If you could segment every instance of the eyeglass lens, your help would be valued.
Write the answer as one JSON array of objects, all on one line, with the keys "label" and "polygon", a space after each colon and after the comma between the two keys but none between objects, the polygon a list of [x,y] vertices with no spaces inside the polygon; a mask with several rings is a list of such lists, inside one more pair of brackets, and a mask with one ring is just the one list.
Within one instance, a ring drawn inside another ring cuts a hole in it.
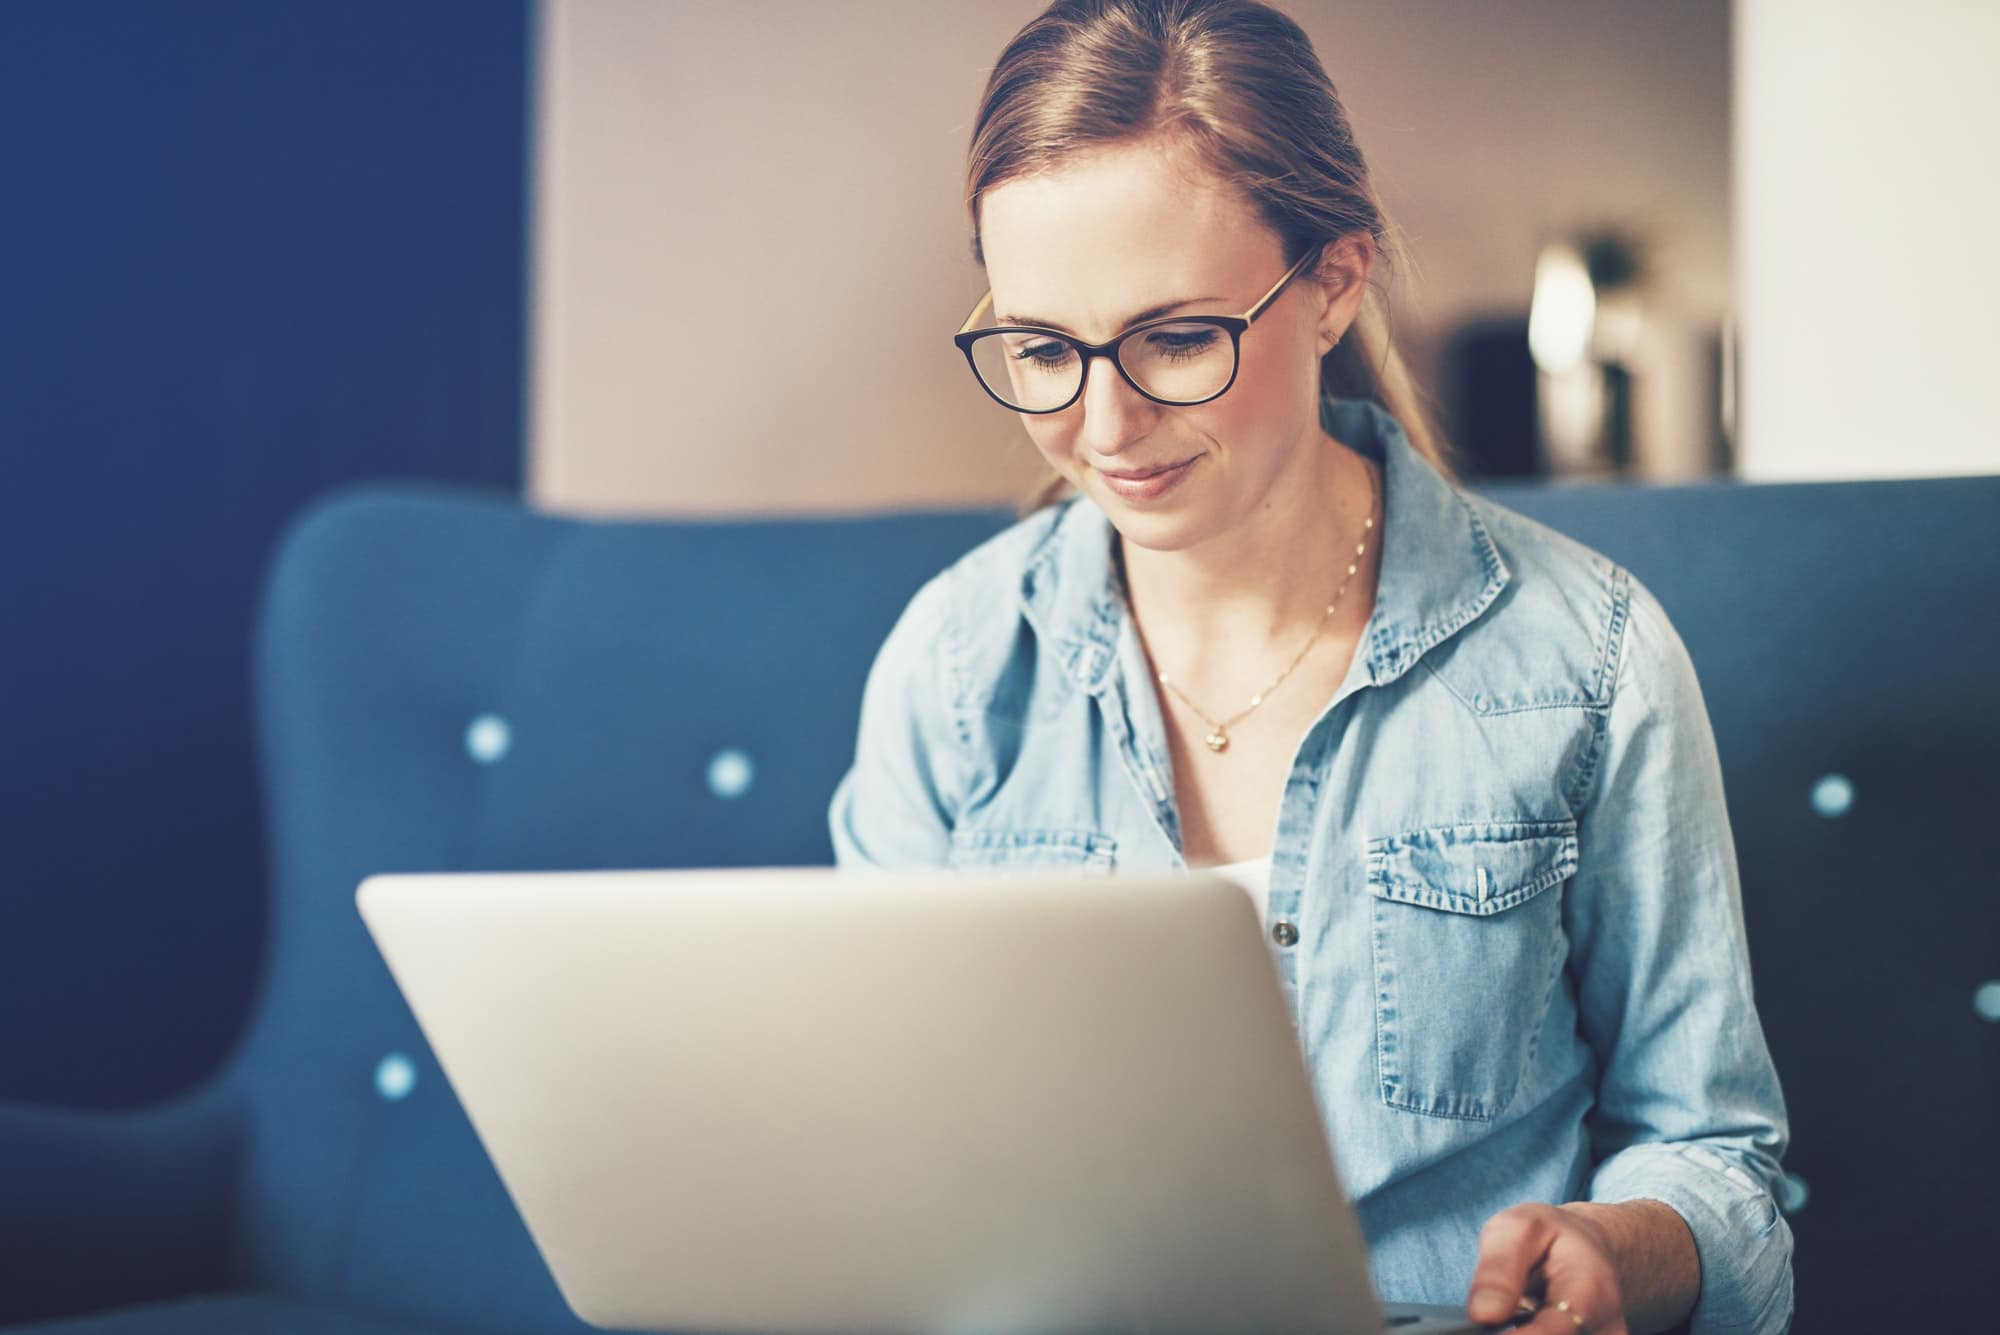
[{"label": "eyeglass lens", "polygon": [[[1177,322],[1147,329],[1122,342],[1117,353],[1126,373],[1149,394],[1167,401],[1193,403],[1213,397],[1228,384],[1235,370],[1236,345],[1225,328],[1200,322]],[[1048,411],[1064,405],[1078,393],[1084,360],[1070,342],[1045,334],[994,332],[973,340],[971,362],[984,384],[1001,400],[1022,411]]]}]

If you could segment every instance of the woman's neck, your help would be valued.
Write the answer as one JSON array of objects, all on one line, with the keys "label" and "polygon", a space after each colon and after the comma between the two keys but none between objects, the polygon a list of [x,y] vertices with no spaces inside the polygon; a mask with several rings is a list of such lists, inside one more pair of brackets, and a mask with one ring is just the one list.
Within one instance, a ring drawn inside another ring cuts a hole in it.
[{"label": "woman's neck", "polygon": [[[1352,449],[1320,433],[1318,446],[1303,449],[1296,475],[1278,478],[1257,512],[1202,543],[1176,551],[1153,551],[1117,540],[1129,603],[1158,669],[1172,668],[1177,681],[1212,679],[1229,686],[1268,667],[1275,672],[1315,631],[1336,640],[1349,630],[1358,635],[1372,608],[1383,526],[1374,466]],[[1347,585],[1331,618],[1325,609],[1345,580]],[[1365,540],[1367,551],[1357,562],[1355,547]],[[1372,514],[1377,522],[1371,531],[1363,523]]]}]

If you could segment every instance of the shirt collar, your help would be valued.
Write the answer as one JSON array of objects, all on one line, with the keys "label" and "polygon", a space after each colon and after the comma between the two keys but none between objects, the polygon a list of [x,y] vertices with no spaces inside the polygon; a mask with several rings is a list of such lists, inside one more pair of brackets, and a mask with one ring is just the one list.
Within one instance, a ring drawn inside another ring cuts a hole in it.
[{"label": "shirt collar", "polygon": [[[1408,671],[1424,653],[1475,619],[1494,601],[1511,576],[1489,532],[1463,494],[1415,449],[1394,417],[1371,400],[1339,399],[1328,411],[1327,428],[1337,439],[1384,465],[1384,546],[1375,605],[1357,654],[1372,685],[1381,685]],[[1125,613],[1112,562],[1113,528],[1106,513],[1080,494],[1065,501],[1055,522],[1032,553],[1021,581],[1021,603],[1029,621],[1083,689],[1094,694],[1103,689],[1114,659]]]}]

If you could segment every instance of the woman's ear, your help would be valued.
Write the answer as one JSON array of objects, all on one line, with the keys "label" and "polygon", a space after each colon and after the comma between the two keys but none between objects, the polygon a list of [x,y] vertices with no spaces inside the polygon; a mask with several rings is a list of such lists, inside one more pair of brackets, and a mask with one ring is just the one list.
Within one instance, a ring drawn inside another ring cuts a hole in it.
[{"label": "woman's ear", "polygon": [[1321,257],[1311,273],[1323,301],[1317,332],[1320,354],[1325,355],[1340,339],[1358,316],[1367,291],[1368,279],[1375,253],[1372,237],[1362,230],[1323,245]]}]

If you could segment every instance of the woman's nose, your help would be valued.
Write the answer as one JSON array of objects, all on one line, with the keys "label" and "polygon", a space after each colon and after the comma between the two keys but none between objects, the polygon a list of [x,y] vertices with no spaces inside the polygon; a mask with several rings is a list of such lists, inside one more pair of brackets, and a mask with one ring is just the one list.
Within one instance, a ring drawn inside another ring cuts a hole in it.
[{"label": "woman's nose", "polygon": [[1080,401],[1084,414],[1079,435],[1081,444],[1092,454],[1105,457],[1114,456],[1132,442],[1143,438],[1150,430],[1160,407],[1140,394],[1125,380],[1109,357],[1093,358],[1087,372],[1085,386]]}]

